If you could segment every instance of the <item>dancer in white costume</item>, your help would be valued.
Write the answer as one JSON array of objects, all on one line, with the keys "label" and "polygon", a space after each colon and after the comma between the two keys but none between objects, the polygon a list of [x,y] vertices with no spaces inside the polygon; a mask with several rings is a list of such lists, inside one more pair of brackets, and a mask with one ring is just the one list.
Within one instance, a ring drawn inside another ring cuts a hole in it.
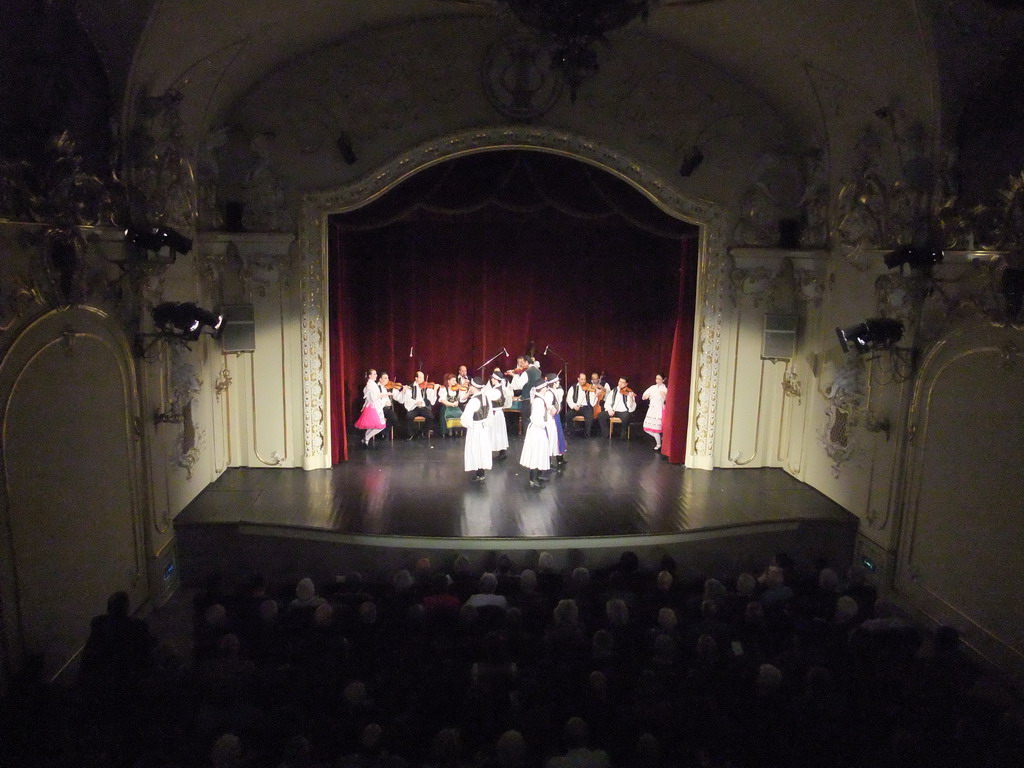
[{"label": "dancer in white costume", "polygon": [[644,431],[652,435],[655,441],[654,450],[659,451],[662,443],[663,421],[664,406],[667,398],[667,388],[665,380],[662,374],[655,374],[655,384],[647,388],[641,398],[650,402],[643,424]]},{"label": "dancer in white costume", "polygon": [[501,461],[506,459],[509,442],[504,408],[510,407],[512,400],[512,388],[499,368],[496,368],[491,376],[489,389],[492,403],[490,432],[491,438],[491,449],[498,452],[496,460]]},{"label": "dancer in white costume", "polygon": [[533,387],[530,394],[529,424],[524,440],[523,448],[519,463],[530,470],[529,484],[531,488],[540,488],[543,479],[541,472],[550,470],[550,457],[551,447],[548,429],[555,430],[555,425],[544,393],[551,384],[550,380],[542,380]]},{"label": "dancer in white costume", "polygon": [[475,471],[474,481],[481,482],[485,479],[485,471],[492,468],[490,425],[490,414],[492,407],[488,393],[484,393],[484,383],[478,378],[474,378],[469,385],[469,395],[462,417],[462,426],[466,431],[464,454],[464,464],[466,472]]}]

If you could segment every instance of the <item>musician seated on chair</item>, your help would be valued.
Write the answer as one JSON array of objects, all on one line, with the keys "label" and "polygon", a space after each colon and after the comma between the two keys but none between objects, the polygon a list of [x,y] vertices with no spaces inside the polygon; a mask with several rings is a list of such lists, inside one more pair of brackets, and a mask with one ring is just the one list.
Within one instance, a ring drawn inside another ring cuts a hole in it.
[{"label": "musician seated on chair", "polygon": [[566,423],[570,429],[573,421],[578,415],[584,419],[583,438],[589,438],[594,417],[594,407],[601,403],[605,394],[604,390],[588,383],[586,373],[580,372],[576,383],[568,389],[567,398]]},{"label": "musician seated on chair", "polygon": [[621,420],[620,431],[620,439],[626,439],[631,416],[637,406],[635,393],[629,388],[627,379],[623,377],[618,379],[618,385],[609,392],[605,398],[603,409],[598,418],[602,432],[608,433],[610,426],[610,419],[616,417]]},{"label": "musician seated on chair", "polygon": [[433,430],[434,424],[433,407],[436,401],[436,387],[423,386],[426,382],[424,372],[416,371],[414,382],[405,388],[406,425],[408,432],[408,440],[416,438],[414,419],[418,417],[424,417],[423,431]]}]

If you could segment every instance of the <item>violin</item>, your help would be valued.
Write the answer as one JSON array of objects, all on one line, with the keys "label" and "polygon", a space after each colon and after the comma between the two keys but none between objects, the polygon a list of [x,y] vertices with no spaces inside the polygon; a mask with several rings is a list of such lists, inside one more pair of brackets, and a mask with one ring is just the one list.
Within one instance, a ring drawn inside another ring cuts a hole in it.
[{"label": "violin", "polygon": [[524,372],[528,369],[529,365],[525,363],[523,366],[512,369],[505,371],[505,376],[514,376],[520,374]]},{"label": "violin", "polygon": [[588,392],[596,392],[603,391],[603,388],[597,386],[588,382],[581,385],[581,390]]},{"label": "violin", "polygon": [[619,392],[625,397],[626,396],[635,394],[633,390],[630,387],[626,386],[625,387],[619,388]]},{"label": "violin", "polygon": [[456,391],[468,391],[468,385],[465,385],[456,383],[450,387],[451,390]]},{"label": "violin", "polygon": [[403,389],[404,385],[398,382],[394,381],[389,381],[383,386],[388,390],[398,390]]}]

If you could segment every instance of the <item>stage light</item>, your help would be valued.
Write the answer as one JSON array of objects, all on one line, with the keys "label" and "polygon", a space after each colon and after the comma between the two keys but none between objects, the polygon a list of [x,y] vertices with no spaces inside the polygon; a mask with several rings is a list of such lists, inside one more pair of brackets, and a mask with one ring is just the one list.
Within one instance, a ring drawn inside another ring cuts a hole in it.
[{"label": "stage light", "polygon": [[847,328],[836,328],[836,333],[843,351],[848,353],[852,347],[859,354],[878,349],[886,349],[892,346],[902,338],[904,328],[901,321],[889,318],[872,318]]},{"label": "stage light", "polygon": [[162,243],[168,247],[174,252],[185,255],[191,251],[193,240],[171,228],[167,227],[158,227],[155,231],[155,235],[159,238]]},{"label": "stage light", "polygon": [[901,245],[884,257],[884,261],[889,270],[906,265],[913,269],[926,270],[943,261],[944,255],[942,249],[926,246]]},{"label": "stage light", "polygon": [[156,252],[165,247],[169,248],[172,253],[186,254],[191,250],[193,241],[175,230],[168,227],[162,226],[151,230],[129,227],[125,232],[125,239],[140,248]]},{"label": "stage light", "polygon": [[169,336],[186,341],[194,341],[198,339],[204,327],[208,327],[212,336],[217,337],[222,329],[223,321],[222,316],[201,308],[194,303],[165,302],[153,308],[152,315],[154,324],[165,336]]},{"label": "stage light", "polygon": [[125,232],[125,240],[145,250],[154,251],[158,251],[163,247],[163,243],[162,239],[158,237],[155,231],[130,227]]}]

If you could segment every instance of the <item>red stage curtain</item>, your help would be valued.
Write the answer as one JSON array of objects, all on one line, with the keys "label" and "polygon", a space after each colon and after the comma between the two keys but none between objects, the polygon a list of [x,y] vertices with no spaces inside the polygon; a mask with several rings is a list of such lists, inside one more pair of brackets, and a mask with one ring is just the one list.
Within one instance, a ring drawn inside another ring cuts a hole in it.
[{"label": "red stage curtain", "polygon": [[662,452],[672,464],[685,464],[687,441],[687,429],[689,412],[696,294],[696,255],[693,241],[683,241],[681,249],[681,264],[675,327],[669,370],[668,393],[663,423],[663,439]]},{"label": "red stage curtain", "polygon": [[347,399],[344,394],[349,375],[347,370],[345,348],[351,335],[346,331],[347,284],[346,275],[347,263],[343,255],[343,244],[339,231],[331,229],[329,247],[332,258],[329,274],[329,307],[328,324],[330,363],[330,378],[331,382],[330,407],[331,461],[335,464],[348,459],[347,432],[348,416]]}]

